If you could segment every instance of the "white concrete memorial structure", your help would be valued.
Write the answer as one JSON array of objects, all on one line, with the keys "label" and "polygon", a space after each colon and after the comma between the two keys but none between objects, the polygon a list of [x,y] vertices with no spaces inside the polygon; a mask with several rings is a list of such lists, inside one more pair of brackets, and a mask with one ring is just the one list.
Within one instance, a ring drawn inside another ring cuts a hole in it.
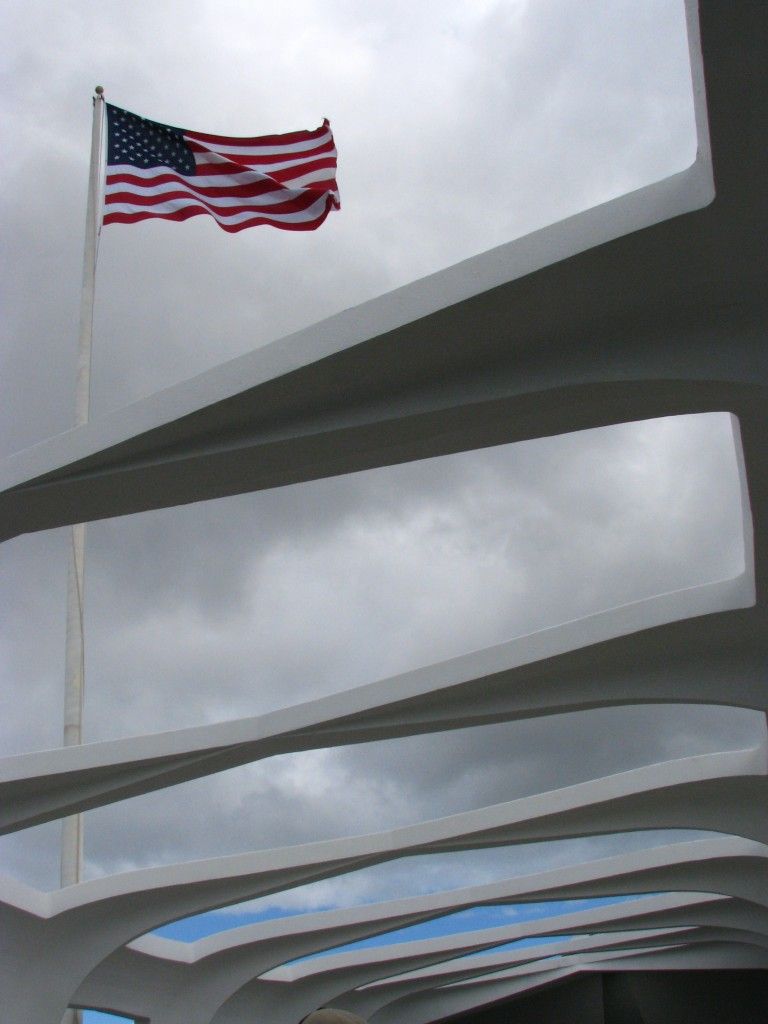
[{"label": "white concrete memorial structure", "polygon": [[[764,88],[768,5],[688,1],[686,5],[698,140],[692,167],[648,187],[433,275],[10,458],[0,466],[0,537],[518,440],[651,417],[709,411],[730,412],[741,481],[743,564],[733,577],[656,597],[259,718],[0,759],[0,831],[9,832],[277,754],[613,705],[652,702],[714,703],[768,711],[768,617],[766,535],[768,508],[768,318],[765,267],[768,97]],[[652,982],[689,972],[764,972],[768,965],[768,744],[765,734],[753,748],[684,758],[392,831],[122,874],[46,893],[0,878],[0,991],[6,1024],[58,1024],[67,1006],[97,1007],[156,1024],[295,1024],[317,1007],[336,1006],[381,1024],[470,1019],[473,1012],[549,993],[565,1000],[578,982],[580,1021],[606,1021],[631,992],[636,1019],[675,996]],[[187,945],[144,935],[169,920],[402,857],[542,840],[659,828],[696,828],[722,834],[462,890],[257,925]],[[472,906],[645,893],[655,896],[514,926],[342,953],[296,963],[299,957]],[[559,942],[491,952],[514,939],[559,936]]]}]

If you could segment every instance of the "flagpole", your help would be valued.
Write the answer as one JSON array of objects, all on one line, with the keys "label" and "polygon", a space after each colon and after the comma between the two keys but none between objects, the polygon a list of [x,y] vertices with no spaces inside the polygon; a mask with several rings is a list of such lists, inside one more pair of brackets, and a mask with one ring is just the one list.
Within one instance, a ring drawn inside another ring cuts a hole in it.
[{"label": "flagpole", "polygon": [[[81,426],[89,420],[92,335],[96,264],[101,221],[102,157],[102,143],[104,116],[103,88],[97,85],[93,101],[93,113],[80,312],[80,323],[75,401],[75,426]],[[82,743],[82,730],[84,695],[84,579],[85,523],[72,526],[68,557],[67,607],[66,621],[64,719],[63,738],[64,747]],[[83,815],[78,814],[62,819],[60,866],[60,884],[63,888],[81,881],[83,858]],[[82,1017],[79,1011],[68,1010],[61,1024],[80,1024]]]},{"label": "flagpole", "polygon": [[[89,181],[86,217],[75,406],[75,426],[86,424],[89,418],[92,334],[96,263],[101,216],[101,165],[104,110],[103,88],[97,85],[94,98]],[[83,617],[85,524],[76,524],[71,530],[67,595],[67,613],[65,659],[64,746],[76,745],[82,742],[84,683],[84,644]],[[60,869],[60,883],[62,887],[77,883],[81,879],[83,851],[82,815],[73,815],[63,820]]]}]

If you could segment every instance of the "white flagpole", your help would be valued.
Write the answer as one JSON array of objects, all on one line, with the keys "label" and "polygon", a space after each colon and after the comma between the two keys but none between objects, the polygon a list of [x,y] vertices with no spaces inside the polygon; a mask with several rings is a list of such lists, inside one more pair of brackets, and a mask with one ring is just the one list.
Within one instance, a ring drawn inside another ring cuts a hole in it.
[{"label": "white flagpole", "polygon": [[[101,197],[102,181],[101,164],[104,109],[103,88],[97,85],[94,98],[90,165],[85,234],[75,406],[75,426],[86,424],[89,418],[92,333],[96,264],[101,218]],[[83,596],[85,524],[76,524],[71,531],[68,582],[65,669],[64,746],[75,745],[82,743],[84,676]],[[78,882],[81,876],[83,843],[81,814],[63,820],[60,881],[62,887]]]},{"label": "white flagpole", "polygon": [[[89,181],[86,216],[75,407],[75,426],[86,424],[89,418],[92,335],[96,263],[101,222],[102,180],[102,144],[104,117],[103,87],[97,85],[94,96]],[[64,728],[63,741],[65,746],[81,744],[84,694],[84,572],[85,523],[72,526],[68,574],[65,664]],[[83,838],[82,815],[78,814],[64,819],[62,825],[60,868],[60,886],[74,885],[81,880],[83,857]],[[68,1010],[62,1024],[80,1024],[81,1015],[79,1011]]]}]

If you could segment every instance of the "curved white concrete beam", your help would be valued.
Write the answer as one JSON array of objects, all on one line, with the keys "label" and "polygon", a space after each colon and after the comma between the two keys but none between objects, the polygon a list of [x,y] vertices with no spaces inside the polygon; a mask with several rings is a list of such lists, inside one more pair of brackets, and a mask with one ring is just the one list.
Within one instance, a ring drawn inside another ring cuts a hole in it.
[{"label": "curved white concrete beam", "polygon": [[[618,904],[525,923],[520,938],[542,935],[607,933],[615,928],[638,930],[663,926],[672,927],[699,927],[703,934],[745,935],[758,946],[764,944],[768,938],[768,919],[765,910],[745,901],[705,894],[666,894],[627,904]],[[335,999],[335,1004],[368,1018],[394,998],[386,988],[399,985],[398,998],[429,988],[435,982],[429,977],[423,987],[417,971],[388,982],[357,989]]]},{"label": "curved white concrete beam", "polygon": [[[762,803],[761,792],[768,787],[768,729],[764,721],[761,740],[757,746],[741,750],[706,754],[655,764],[525,798],[472,813],[482,816],[489,813],[514,826],[518,842],[646,828],[693,828],[724,832],[768,842],[768,825],[754,809]],[[18,808],[10,807],[7,816],[15,814]]]},{"label": "curved white concrete beam", "polygon": [[708,944],[703,937],[701,942],[689,940],[677,947],[666,947],[617,953],[600,954],[601,963],[596,960],[590,963],[584,956],[586,970],[630,971],[723,970],[768,970],[768,958],[763,947],[748,940],[741,941],[727,937],[721,941],[714,940]]},{"label": "curved white concrete beam", "polygon": [[[219,933],[193,943],[183,943],[152,936],[145,936],[112,953],[86,978],[71,1000],[75,1005],[105,1008],[131,1016],[148,1018],[155,1024],[208,1024],[218,1007],[254,978],[281,964],[318,951],[483,903],[487,895],[485,885],[374,905],[275,920]],[[642,907],[621,903],[558,915],[551,918],[501,926],[474,933],[472,946],[495,945],[535,936],[632,929],[700,927],[739,930],[768,936],[768,912],[739,900],[707,894],[666,894],[641,900]],[[445,939],[463,942],[463,932]],[[366,1008],[355,1010],[366,1018]]]},{"label": "curved white concrete beam", "polygon": [[[430,997],[469,991],[479,995],[479,1004],[483,1003],[487,989],[496,990],[499,982],[536,977],[562,965],[584,965],[584,969],[600,969],[605,961],[618,961],[618,969],[625,969],[624,964],[635,969],[649,951],[658,955],[667,969],[680,969],[679,951],[688,950],[689,968],[706,956],[715,944],[721,949],[732,947],[734,957],[741,960],[741,966],[765,966],[768,961],[768,939],[735,929],[675,929],[664,933],[657,930],[621,933],[613,951],[605,935],[596,934],[583,940],[570,939],[563,942],[543,944],[505,952],[458,958],[419,970],[409,971],[340,995],[333,995],[333,1005],[361,1014],[367,1019],[378,1019],[377,1013],[385,1018],[393,1012],[402,1014],[401,1020],[408,1020],[408,1009],[428,1005]],[[245,1024],[247,1016],[223,1020],[221,1024]],[[667,951],[671,958],[664,962]]]},{"label": "curved white concrete beam", "polygon": [[[369,1018],[369,1024],[413,1024],[430,1022],[436,1019],[431,1008],[438,1014],[446,1005],[456,1007],[456,1013],[481,1008],[488,1003],[527,994],[576,976],[583,966],[578,964],[539,965],[525,965],[519,968],[518,976],[503,982],[497,982],[494,987],[487,986],[485,992],[475,990],[459,992],[458,989],[446,992],[434,993],[430,990],[426,993],[417,992],[413,995],[383,1003]],[[588,1008],[580,1007],[579,1024],[598,1024],[596,1018],[590,1015]],[[429,1000],[433,995],[436,1001],[430,1004]],[[603,1024],[602,1015],[599,1024]]]},{"label": "curved white concrete beam", "polygon": [[[548,963],[546,959],[534,964],[526,964],[505,972],[495,979],[469,980],[423,991],[386,1004],[369,1018],[371,1024],[428,1024],[445,1016],[477,1010],[536,990],[585,972],[639,970],[691,970],[766,969],[768,961],[765,951],[750,945],[732,942],[691,943],[671,948],[607,952],[562,957],[559,962]],[[593,1020],[579,1015],[579,1020]]]},{"label": "curved white concrete beam", "polygon": [[708,945],[715,942],[754,947],[764,955],[768,954],[768,936],[740,929],[700,927],[630,930],[610,933],[593,932],[585,936],[570,936],[558,942],[544,943],[513,950],[480,952],[469,960],[459,952],[457,957],[400,973],[393,972],[382,980],[366,985],[362,991],[376,991],[379,995],[390,989],[400,998],[403,991],[410,993],[411,982],[422,982],[432,987],[462,984],[482,985],[487,982],[518,975],[522,965],[536,969],[554,956],[578,954],[580,959],[588,961],[596,954],[617,949],[634,951],[639,954],[652,947],[661,948]]},{"label": "curved white concrete beam", "polygon": [[[625,943],[617,943],[615,948],[600,945],[601,937],[596,935],[594,948],[586,947],[583,952],[576,948],[566,952],[569,964],[583,964],[585,969],[601,969],[604,963],[607,969],[650,969],[646,959],[658,958],[659,964],[665,963],[664,969],[701,969],[696,960],[716,947],[734,958],[733,967],[739,966],[736,959],[757,957],[761,967],[765,966],[768,949],[765,938],[750,933],[724,929],[682,929],[664,932],[650,931],[633,939],[629,932]],[[461,965],[454,962],[439,965],[430,972],[429,967],[420,973],[426,978],[431,974],[435,981],[445,976],[451,980],[442,987],[482,988],[486,983],[520,976],[521,971],[547,969],[548,951],[546,945],[535,949],[536,956],[526,963],[523,957],[520,965],[503,966],[503,954],[477,957],[488,961],[486,965],[492,968],[495,962],[502,964],[500,969],[452,980]],[[688,961],[685,968],[680,960]],[[558,955],[558,951],[553,949],[553,955]]]},{"label": "curved white concrete beam", "polygon": [[[451,832],[458,841],[467,819],[462,815],[379,835],[350,838],[252,854],[151,869],[91,881],[45,894],[6,879],[1,886],[0,919],[0,982],[8,997],[7,1024],[25,1024],[30,1020],[57,1024],[77,988],[94,968],[120,946],[165,921],[402,856],[448,849]],[[768,906],[768,846],[744,839],[723,838],[676,844],[509,881],[496,888],[500,896],[492,902],[518,902],[671,890],[717,892]],[[48,978],[44,989],[34,983],[42,974]],[[408,833],[411,845],[403,844],[403,833]],[[77,944],[68,939],[74,932],[79,936]],[[477,814],[469,815],[476,830]]]},{"label": "curved white concrete beam", "polygon": [[735,618],[734,613],[668,622],[754,601],[751,571],[739,577],[630,604],[354,689],[254,718],[164,733],[0,758],[0,834],[185,781],[279,753],[362,742],[595,707],[646,702],[724,703],[768,710],[768,631],[755,630],[753,621]]},{"label": "curved white concrete beam", "polygon": [[[501,965],[535,962],[541,958],[585,951],[591,952],[626,946],[633,948],[695,940],[697,929],[654,929],[649,932],[620,932],[607,935],[589,935],[514,951],[474,956],[469,960],[461,954],[483,949],[488,939],[482,934],[469,933],[331,956],[303,964],[277,969],[243,987],[212,1017],[211,1024],[245,1024],[255,1016],[272,1024],[295,1024],[314,1009],[327,1005],[342,1006],[342,997],[352,988],[395,975],[421,965],[441,964],[437,975],[444,981],[448,976],[473,977],[494,971]],[[430,981],[433,986],[441,982]]]}]

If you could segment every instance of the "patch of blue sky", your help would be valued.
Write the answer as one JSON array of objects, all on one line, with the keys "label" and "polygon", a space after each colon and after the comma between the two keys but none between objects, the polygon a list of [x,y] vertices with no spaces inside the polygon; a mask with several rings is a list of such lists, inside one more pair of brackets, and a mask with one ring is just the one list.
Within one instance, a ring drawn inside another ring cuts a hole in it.
[{"label": "patch of blue sky", "polygon": [[94,1010],[88,1010],[83,1012],[83,1024],[134,1024],[134,1019]]},{"label": "patch of blue sky", "polygon": [[[584,911],[596,907],[645,898],[642,894],[585,900],[557,901],[516,905],[483,906],[472,908],[347,944],[322,951],[300,959],[306,960],[347,951],[390,945],[402,942],[433,938],[498,927],[542,919],[576,911]],[[530,939],[523,939],[497,947],[493,947],[493,951],[547,941],[556,941],[551,937],[537,937]]]},{"label": "patch of blue sky", "polygon": [[[272,906],[256,911],[245,911],[238,913],[215,911],[192,916],[168,923],[153,931],[155,935],[179,941],[192,942],[210,935],[269,920],[286,918],[306,913],[303,909],[285,908]],[[336,908],[330,907],[321,907],[320,910]]]},{"label": "patch of blue sky", "polygon": [[[312,955],[321,956],[343,951],[387,945],[410,940],[429,938],[525,922],[576,911],[643,898],[642,894],[591,899],[474,907],[410,926],[390,931]],[[303,911],[272,906],[256,911],[245,911],[241,914],[226,912],[211,912],[186,918],[163,926],[155,931],[156,935],[181,941],[191,942],[209,935],[264,921],[300,915]]]},{"label": "patch of blue sky", "polygon": [[539,936],[522,939],[483,949],[474,951],[461,955],[456,959],[464,959],[489,954],[502,953],[537,946],[550,944],[564,941],[575,937],[576,936],[565,934],[552,936]]}]

